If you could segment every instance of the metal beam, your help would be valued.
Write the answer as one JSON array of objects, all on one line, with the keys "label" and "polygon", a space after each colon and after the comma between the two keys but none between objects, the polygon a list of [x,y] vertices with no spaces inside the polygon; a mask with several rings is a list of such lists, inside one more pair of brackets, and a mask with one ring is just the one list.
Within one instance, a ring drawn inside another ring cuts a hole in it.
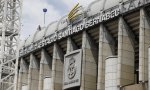
[{"label": "metal beam", "polygon": [[16,88],[17,83],[18,65],[19,50],[17,49],[19,44],[19,38],[21,27],[21,22],[22,4],[22,0],[1,0],[0,3],[0,36],[0,42],[1,40],[0,48],[1,46],[0,55],[0,85],[1,90],[7,90],[18,89]]}]

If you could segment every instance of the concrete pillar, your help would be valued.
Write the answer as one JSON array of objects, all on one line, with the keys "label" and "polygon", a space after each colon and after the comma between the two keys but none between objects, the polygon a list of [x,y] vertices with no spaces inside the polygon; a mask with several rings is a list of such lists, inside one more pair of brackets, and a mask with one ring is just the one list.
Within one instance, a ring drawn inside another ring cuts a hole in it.
[{"label": "concrete pillar", "polygon": [[123,19],[122,17],[119,18],[118,33],[118,61],[117,66],[118,64],[117,73],[117,84],[118,86],[122,86],[130,84],[133,84],[134,82],[134,56],[135,58],[134,53],[134,49],[132,39],[130,36],[129,29],[127,26],[127,25]]},{"label": "concrete pillar", "polygon": [[117,66],[118,58],[115,56],[110,56],[106,58],[105,61],[106,65],[105,63],[105,90],[117,90],[117,82],[116,84],[117,80],[117,76],[116,78],[117,74]]},{"label": "concrete pillar", "polygon": [[27,87],[28,84],[27,83],[28,72],[28,68],[27,65],[23,59],[22,57],[21,60],[19,73],[18,84],[18,90],[22,90],[23,87]]},{"label": "concrete pillar", "polygon": [[77,49],[77,47],[70,37],[68,37],[67,42],[67,53],[68,53],[76,49]]},{"label": "concrete pillar", "polygon": [[96,45],[94,43],[91,39],[86,32],[86,31],[83,32],[82,43],[83,56],[82,61],[82,73],[81,77],[82,75],[81,84],[80,90],[96,90],[97,78],[97,55],[98,57],[97,53],[98,54]]},{"label": "concrete pillar", "polygon": [[139,81],[147,81],[148,79],[148,48],[150,44],[150,30],[149,19],[144,10],[145,9],[141,9],[140,12],[140,23],[139,38]]},{"label": "concrete pillar", "polygon": [[97,86],[97,90],[105,90],[105,61],[106,57],[111,56],[113,55],[115,47],[115,42],[111,36],[107,31],[103,25],[101,23],[100,27],[99,40],[99,54],[98,59],[99,57],[98,62],[98,75]]},{"label": "concrete pillar", "polygon": [[38,90],[39,76],[39,65],[37,60],[35,56],[31,53],[30,56],[30,63],[29,67],[28,80],[28,90]]},{"label": "concrete pillar", "polygon": [[60,49],[59,46],[55,43],[54,45],[53,52],[52,67],[52,89],[50,90],[62,90],[63,75],[63,54],[64,56],[62,49],[61,51],[61,47]]},{"label": "concrete pillar", "polygon": [[148,53],[148,89],[146,90],[150,90],[150,48],[149,46]]},{"label": "concrete pillar", "polygon": [[52,66],[52,57],[51,59],[47,52],[43,49],[42,48],[41,55],[40,67],[39,80],[39,86],[38,90],[43,90],[47,87],[47,89],[45,90],[51,90],[51,85],[48,86],[43,86],[48,84],[44,83],[44,79],[49,78],[51,78]]}]

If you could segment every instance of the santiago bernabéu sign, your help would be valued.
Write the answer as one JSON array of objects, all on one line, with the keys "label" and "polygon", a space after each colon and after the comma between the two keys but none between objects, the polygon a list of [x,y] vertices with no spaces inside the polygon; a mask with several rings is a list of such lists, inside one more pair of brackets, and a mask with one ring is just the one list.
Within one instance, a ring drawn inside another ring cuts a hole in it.
[{"label": "santiago bernab\u00e9u sign", "polygon": [[[57,31],[51,34],[47,37],[42,38],[38,41],[30,44],[30,45],[23,47],[19,50],[19,56],[22,56],[31,52],[45,46],[50,44],[56,41],[69,36],[79,32],[95,25],[100,24],[100,23],[108,20],[118,16],[121,14],[127,13],[127,12],[139,7],[143,6],[149,3],[150,3],[150,0],[132,0],[130,1],[131,0],[127,1],[123,4],[119,5],[117,5],[106,10],[101,11],[97,12],[98,13],[90,17],[88,17],[88,16],[84,18],[78,23],[74,25],[72,24],[67,25],[63,30],[55,30]],[[77,16],[79,14],[75,14],[73,13],[77,11],[75,10],[73,10],[73,12],[69,14],[70,19],[71,19]],[[77,6],[75,7],[78,7],[78,3]]]}]

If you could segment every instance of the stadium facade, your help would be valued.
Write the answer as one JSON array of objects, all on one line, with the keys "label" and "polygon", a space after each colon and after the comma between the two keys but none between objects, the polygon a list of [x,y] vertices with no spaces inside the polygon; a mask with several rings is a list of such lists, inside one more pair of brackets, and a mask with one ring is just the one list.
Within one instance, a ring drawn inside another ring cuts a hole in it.
[{"label": "stadium facade", "polygon": [[[149,84],[150,77],[149,73],[150,69],[150,55],[148,54],[149,50],[150,40],[150,0],[96,0],[90,4],[87,8],[73,8],[78,9],[76,13],[72,12],[74,17],[70,19],[67,15],[63,17],[58,21],[50,23],[47,27],[43,28],[39,27],[37,31],[20,44],[20,61],[19,68],[18,85],[18,90],[150,90],[150,82]],[[76,15],[74,14],[79,13]]]}]

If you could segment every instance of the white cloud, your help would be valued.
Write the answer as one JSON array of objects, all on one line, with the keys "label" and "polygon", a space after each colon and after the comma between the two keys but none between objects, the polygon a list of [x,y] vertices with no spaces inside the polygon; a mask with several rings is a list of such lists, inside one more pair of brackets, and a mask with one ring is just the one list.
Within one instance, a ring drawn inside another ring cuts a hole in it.
[{"label": "white cloud", "polygon": [[44,17],[43,8],[47,8],[48,10],[46,14],[46,24],[47,24],[53,21],[57,20],[59,20],[57,19],[61,17],[58,11],[56,10],[55,9],[52,5],[48,4],[46,0],[24,0],[23,5],[23,14],[22,25],[23,23],[21,34],[21,39],[23,39],[28,36],[32,34],[34,33],[32,32],[35,32],[38,26],[39,25],[43,26],[44,22],[43,19]]},{"label": "white cloud", "polygon": [[[51,22],[57,20],[63,16],[59,14],[61,13],[54,8],[56,8],[55,5],[51,5],[47,2],[49,2],[49,0],[24,0],[23,5],[23,14],[22,25],[23,23],[21,34],[21,38],[22,40],[26,38],[30,35],[34,33],[36,30],[38,26],[39,25],[43,26],[43,19],[44,17],[43,8],[47,8],[48,10],[48,11],[46,15],[46,25]],[[67,10],[71,10],[74,6],[76,4],[79,2],[81,6],[87,7],[90,3],[94,1],[95,0],[62,0],[67,7],[68,7]]]},{"label": "white cloud", "polygon": [[73,8],[74,5],[78,3],[84,7],[86,7],[92,2],[96,0],[63,0],[63,1],[68,7],[69,8]]}]

